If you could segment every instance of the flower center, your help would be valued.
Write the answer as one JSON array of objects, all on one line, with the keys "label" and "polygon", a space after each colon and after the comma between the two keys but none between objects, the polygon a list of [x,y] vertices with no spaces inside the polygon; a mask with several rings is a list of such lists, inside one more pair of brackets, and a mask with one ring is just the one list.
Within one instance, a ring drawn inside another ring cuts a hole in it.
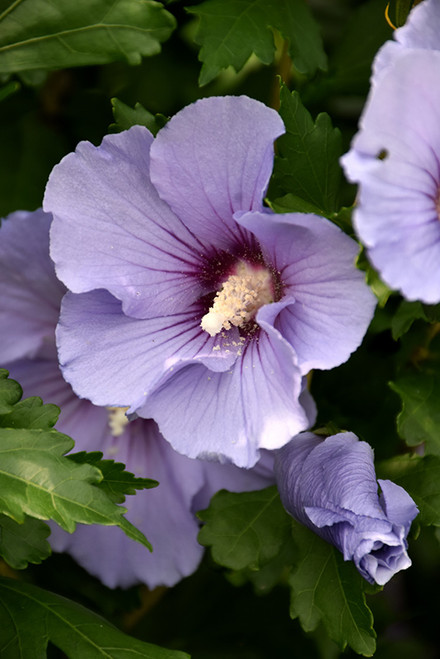
[{"label": "flower center", "polygon": [[129,420],[126,415],[126,411],[130,408],[128,407],[107,407],[108,415],[108,423],[111,433],[114,437],[118,437],[122,435],[125,429],[129,422]]},{"label": "flower center", "polygon": [[207,313],[203,317],[201,321],[201,327],[213,337],[223,329],[228,330],[232,326],[241,327],[252,320],[260,307],[274,301],[272,274],[265,268],[254,266],[244,262],[239,262],[234,273],[229,276],[215,296],[213,304]]}]

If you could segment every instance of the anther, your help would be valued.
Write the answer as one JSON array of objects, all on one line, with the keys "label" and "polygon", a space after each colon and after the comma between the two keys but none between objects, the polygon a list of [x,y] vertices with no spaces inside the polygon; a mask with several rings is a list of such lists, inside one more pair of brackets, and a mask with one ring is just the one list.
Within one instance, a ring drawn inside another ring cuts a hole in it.
[{"label": "anther", "polygon": [[260,307],[273,301],[273,290],[272,277],[269,271],[263,268],[240,262],[235,269],[235,273],[230,275],[215,296],[213,305],[201,320],[201,328],[213,336],[224,330],[228,330],[232,326],[241,327],[252,320]]},{"label": "anther", "polygon": [[129,420],[126,415],[126,413],[129,407],[110,407],[110,406],[106,408],[108,412],[108,423],[111,433],[114,437],[118,437],[122,435],[125,430],[125,428],[128,424]]}]

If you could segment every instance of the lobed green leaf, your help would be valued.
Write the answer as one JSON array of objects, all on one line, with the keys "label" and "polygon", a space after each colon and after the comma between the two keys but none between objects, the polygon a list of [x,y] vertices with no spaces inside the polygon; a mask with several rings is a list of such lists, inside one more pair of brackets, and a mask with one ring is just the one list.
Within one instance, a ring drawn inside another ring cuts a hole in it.
[{"label": "lobed green leaf", "polygon": [[280,92],[280,114],[285,124],[286,133],[277,140],[278,154],[275,159],[274,168],[269,194],[271,199],[289,194],[302,200],[303,211],[311,212],[306,207],[317,209],[313,211],[323,215],[334,213],[338,208],[339,189],[341,178],[341,169],[339,163],[339,158],[342,152],[340,131],[332,126],[329,116],[325,113],[319,114],[314,124],[310,113],[303,105],[297,92],[290,93],[286,85],[282,84]]},{"label": "lobed green leaf", "polygon": [[168,119],[161,113],[154,115],[144,108],[140,103],[136,103],[133,109],[115,97],[111,100],[114,119],[116,122],[109,127],[113,130],[126,130],[135,125],[140,125],[144,126],[155,136],[160,129],[165,125]]},{"label": "lobed green leaf", "polygon": [[440,395],[440,374],[420,372],[401,376],[393,382],[389,383],[390,388],[399,395],[402,401],[402,409],[397,418],[397,426],[399,434],[409,446],[416,446],[424,442],[426,452],[440,455],[440,408],[438,403]]},{"label": "lobed green leaf", "polygon": [[101,64],[123,59],[130,64],[139,64],[143,56],[149,56],[160,52],[160,43],[168,38],[176,25],[172,15],[166,11],[161,3],[150,0],[115,0],[110,3],[106,0],[59,0],[55,3],[50,0],[3,0],[0,5],[0,73],[7,73],[40,69],[58,69],[82,65]]},{"label": "lobed green leaf", "polygon": [[131,538],[141,543],[151,550],[151,545],[142,533],[122,516],[127,511],[113,502],[124,500],[124,494],[133,493],[135,489],[154,486],[155,482],[148,479],[137,479],[129,472],[124,472],[122,464],[104,460],[101,453],[80,453],[73,459],[64,455],[74,447],[74,440],[51,428],[58,416],[58,408],[53,405],[43,405],[41,399],[35,397],[20,401],[22,390],[17,382],[7,378],[8,372],[3,369],[0,373],[0,473],[0,515],[6,515],[18,524],[24,524],[27,516],[42,520],[52,519],[68,532],[74,532],[77,523],[90,524],[117,525]]},{"label": "lobed green leaf", "polygon": [[275,486],[258,491],[237,493],[220,491],[212,499],[209,508],[198,513],[199,518],[205,523],[200,532],[198,540],[203,546],[210,546],[214,560],[221,565],[237,570],[249,567],[253,569],[260,568],[277,555],[289,535],[290,527],[290,518],[284,510]]},{"label": "lobed green leaf", "polygon": [[13,410],[13,406],[19,401],[22,395],[22,389],[18,382],[8,378],[9,372],[4,369],[0,369],[0,415],[8,414]]},{"label": "lobed green leaf", "polygon": [[189,12],[196,14],[201,19],[195,41],[202,46],[198,57],[203,63],[199,80],[200,85],[204,85],[211,81],[223,69],[231,65],[238,73],[253,52],[265,64],[270,64],[274,60],[275,49],[272,28],[276,28],[289,43],[289,52],[296,67],[303,74],[312,75],[319,69],[326,70],[326,59],[318,27],[306,3],[302,0],[207,0],[194,7],[188,8]]},{"label": "lobed green leaf", "polygon": [[348,645],[356,652],[365,656],[373,656],[376,647],[372,613],[366,604],[364,588],[370,586],[362,579],[352,562],[344,562],[340,552],[308,529],[294,521],[293,528],[293,536],[298,552],[296,563],[289,580],[291,587],[291,618],[298,617],[303,628],[307,632],[314,630],[322,622],[331,638],[343,649]]},{"label": "lobed green leaf", "polygon": [[75,444],[70,438],[56,431],[0,429],[0,513],[6,514],[19,523],[23,522],[26,514],[43,520],[52,519],[68,532],[74,532],[77,523],[92,524],[117,525],[122,526],[129,536],[150,548],[149,543],[140,532],[122,517],[125,509],[114,505],[97,485],[103,479],[99,469],[87,464],[78,465],[64,456]]},{"label": "lobed green leaf", "polygon": [[375,635],[372,615],[365,601],[365,591],[370,591],[371,587],[360,575],[352,563],[345,563],[340,552],[306,528],[294,521],[284,510],[275,486],[260,491],[241,493],[219,492],[214,496],[208,509],[198,514],[205,524],[199,535],[199,541],[206,546],[211,546],[212,556],[217,563],[237,571],[230,576],[230,580],[238,585],[247,580],[251,581],[258,592],[269,591],[276,583],[288,581],[291,587],[291,616],[299,619],[304,631],[312,631],[322,622],[331,638],[342,648],[349,644],[357,653],[371,656],[375,649]]},{"label": "lobed green leaf", "polygon": [[68,457],[78,464],[92,464],[98,468],[103,476],[103,480],[98,483],[98,487],[106,493],[110,500],[116,503],[123,503],[125,500],[125,495],[135,495],[137,490],[144,489],[150,489],[156,487],[159,483],[155,480],[147,478],[136,477],[132,472],[125,471],[125,465],[112,460],[104,459],[101,452],[81,452],[69,454]]},{"label": "lobed green leaf", "polygon": [[[60,411],[56,405],[43,403],[40,397],[31,397],[20,401],[15,404],[8,414],[0,414],[0,428],[3,427],[19,429],[50,429],[54,426],[58,419]],[[14,382],[10,379],[9,382]]]}]

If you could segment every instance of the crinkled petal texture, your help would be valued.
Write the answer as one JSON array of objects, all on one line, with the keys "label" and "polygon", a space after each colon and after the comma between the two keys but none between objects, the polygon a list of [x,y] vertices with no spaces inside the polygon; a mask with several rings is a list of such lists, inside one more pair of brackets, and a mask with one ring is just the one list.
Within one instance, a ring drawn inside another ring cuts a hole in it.
[{"label": "crinkled petal texture", "polygon": [[180,111],[158,134],[151,149],[151,178],[158,192],[190,230],[205,244],[214,244],[218,248],[228,251],[236,244],[240,245],[247,233],[232,219],[235,211],[260,210],[273,166],[273,141],[285,132],[284,124],[276,112],[259,102],[244,96],[236,97],[228,96],[202,99]]},{"label": "crinkled petal texture", "polygon": [[106,291],[99,290],[79,295],[67,293],[63,300],[57,334],[60,361],[64,376],[72,385],[79,395],[87,397],[96,405],[108,405],[131,406],[133,412],[143,404],[147,396],[158,382],[184,363],[200,363],[208,365],[211,371],[224,371],[233,365],[238,349],[238,341],[228,349],[221,349],[225,339],[221,336],[211,337],[200,329],[201,306],[196,304],[187,307],[182,313],[146,319],[134,319],[122,313],[121,303]]},{"label": "crinkled petal texture", "polygon": [[407,535],[412,521],[418,513],[415,503],[403,488],[389,481],[378,481],[382,491],[379,498],[373,460],[373,451],[367,443],[359,441],[353,433],[342,433],[323,439],[311,433],[302,433],[277,452],[275,460],[275,473],[281,498],[286,509],[292,516],[338,548],[343,554],[345,560],[353,560],[361,575],[369,582],[384,585],[397,572],[410,566],[411,562],[407,553]]},{"label": "crinkled petal texture", "polygon": [[0,245],[0,328],[3,328],[0,344],[0,364],[27,356],[31,357],[53,348],[53,333],[58,317],[60,301],[66,288],[56,279],[52,262],[48,259],[50,215],[40,210],[33,212],[20,211],[12,214],[2,222]]},{"label": "crinkled petal texture", "polygon": [[262,307],[257,316],[257,323],[263,320],[274,326],[295,350],[302,373],[306,374],[312,369],[330,369],[346,361],[350,355],[361,343],[374,312],[376,300],[365,282],[363,273],[357,270],[354,264],[359,248],[357,243],[346,235],[330,221],[312,214],[275,214],[252,212],[237,217],[238,222],[254,234],[258,240],[265,260],[278,272],[283,286],[283,297],[280,302]]},{"label": "crinkled petal texture", "polygon": [[67,155],[52,171],[45,191],[44,208],[53,211],[54,221],[51,232],[51,254],[56,264],[57,274],[74,293],[81,293],[104,287],[123,303],[124,312],[132,316],[143,318],[158,310],[164,313],[189,305],[202,294],[203,290],[195,274],[203,265],[203,248],[198,241],[159,197],[149,178],[150,150],[153,138],[146,128],[135,126],[129,130],[116,135],[106,136],[98,148],[87,142],[81,142],[74,153]]},{"label": "crinkled petal texture", "polygon": [[387,41],[377,54],[374,63],[374,74],[372,78],[372,84],[375,84],[381,77],[386,68],[393,64],[396,59],[406,50],[411,49],[440,50],[440,42],[439,38],[440,28],[440,3],[436,0],[425,0],[418,5],[414,7],[410,13],[404,26],[394,31],[393,35],[394,41]]},{"label": "crinkled petal texture", "polygon": [[281,447],[300,429],[309,427],[313,420],[308,418],[300,400],[302,381],[293,349],[272,326],[260,322],[264,329],[256,340],[250,341],[244,346],[242,354],[231,369],[220,373],[212,372],[204,366],[194,364],[180,369],[152,393],[138,413],[142,416],[156,418],[161,431],[177,450],[191,457],[200,457],[206,459],[216,456],[225,462],[232,461],[238,466],[251,467],[258,461],[260,448],[272,449]]},{"label": "crinkled petal texture", "polygon": [[212,337],[200,329],[198,308],[190,308],[184,313],[142,320],[130,318],[122,313],[120,301],[102,290],[79,295],[68,293],[64,299],[57,333],[60,361],[64,376],[81,396],[86,396],[96,405],[129,406],[141,416],[156,419],[164,436],[176,450],[192,458],[215,456],[248,469],[258,461],[260,448],[278,448],[311,423],[301,403],[302,377],[294,350],[275,328],[261,319],[259,336],[243,345],[233,331]]},{"label": "crinkled petal texture", "polygon": [[85,568],[109,587],[128,587],[137,583],[145,583],[151,588],[161,585],[171,586],[197,569],[204,549],[196,542],[199,526],[194,513],[207,505],[215,490],[225,488],[235,492],[264,488],[274,482],[271,456],[266,456],[254,470],[243,470],[233,466],[192,460],[177,453],[163,438],[153,421],[140,419],[130,422],[121,436],[115,437],[109,432],[107,410],[93,405],[88,401],[77,398],[70,387],[63,379],[56,362],[48,360],[22,360],[5,366],[23,387],[25,396],[38,395],[62,408],[57,429],[75,438],[75,450],[102,451],[105,457],[124,463],[127,469],[140,477],[155,478],[160,484],[157,488],[139,491],[136,495],[127,497],[124,505],[127,509],[126,517],[145,534],[153,545],[153,553],[131,540],[118,527],[80,526],[71,536],[53,524],[50,542],[54,551],[67,551]]},{"label": "crinkled petal texture", "polygon": [[407,299],[435,303],[440,302],[440,230],[439,207],[440,171],[440,52],[426,51],[407,51],[402,54],[394,64],[386,70],[370,97],[361,120],[360,130],[354,139],[351,149],[341,160],[349,180],[359,183],[358,205],[354,215],[355,230],[368,249],[369,257],[389,287],[400,290]]},{"label": "crinkled petal texture", "polygon": [[178,113],[154,140],[146,128],[136,126],[120,134],[107,136],[98,148],[84,141],[52,171],[45,192],[44,209],[53,213],[54,221],[51,236],[51,254],[56,264],[57,274],[73,293],[81,293],[104,287],[122,301],[125,314],[142,318],[158,313],[165,314],[189,305],[205,293],[200,275],[218,250],[234,252],[247,237],[246,231],[233,220],[234,211],[261,208],[273,163],[273,142],[285,129],[278,114],[261,103],[246,97],[221,97],[201,100]]},{"label": "crinkled petal texture", "polygon": [[[50,249],[59,275],[71,290],[64,298],[57,338],[62,372],[77,393],[98,405],[129,406],[131,412],[157,421],[163,434],[176,450],[190,457],[214,456],[247,468],[255,465],[261,448],[278,448],[310,424],[300,401],[303,375],[312,367],[329,368],[345,360],[360,342],[372,313],[372,299],[353,264],[355,244],[325,220],[310,216],[307,226],[287,215],[284,223],[263,212],[262,201],[273,165],[273,142],[285,130],[278,113],[247,97],[215,97],[201,100],[182,110],[154,138],[142,127],[105,138],[100,148],[84,142],[53,170],[45,193],[45,208],[54,213]],[[256,321],[260,327],[252,337],[234,327],[211,338],[199,323],[238,260],[258,261],[267,256],[269,273],[281,262],[287,283],[285,299],[261,309]],[[294,264],[286,263],[294,252],[280,243],[299,239]],[[253,230],[252,219],[259,225],[272,218],[258,233]],[[312,243],[327,250],[319,257]],[[242,214],[251,213],[248,224]]]}]

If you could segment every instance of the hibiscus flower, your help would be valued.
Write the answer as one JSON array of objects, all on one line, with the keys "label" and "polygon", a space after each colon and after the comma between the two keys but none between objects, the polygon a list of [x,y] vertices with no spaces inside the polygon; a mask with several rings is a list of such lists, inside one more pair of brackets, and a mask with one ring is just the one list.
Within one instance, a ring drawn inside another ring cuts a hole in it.
[{"label": "hibiscus flower", "polygon": [[177,113],[154,139],[146,128],[136,126],[120,134],[107,136],[98,148],[84,141],[54,168],[46,189],[44,205],[54,216],[50,250],[59,276],[70,290],[64,300],[57,335],[62,371],[77,393],[100,405],[127,406],[130,412],[156,420],[163,435],[177,451],[190,457],[213,457],[249,468],[257,462],[260,448],[273,449],[282,446],[297,432],[309,427],[309,418],[302,404],[303,378],[312,369],[329,369],[343,362],[360,343],[373,314],[374,299],[354,263],[359,246],[330,221],[312,214],[274,214],[262,205],[273,163],[273,141],[285,131],[278,113],[247,97],[214,97],[201,100]]}]

